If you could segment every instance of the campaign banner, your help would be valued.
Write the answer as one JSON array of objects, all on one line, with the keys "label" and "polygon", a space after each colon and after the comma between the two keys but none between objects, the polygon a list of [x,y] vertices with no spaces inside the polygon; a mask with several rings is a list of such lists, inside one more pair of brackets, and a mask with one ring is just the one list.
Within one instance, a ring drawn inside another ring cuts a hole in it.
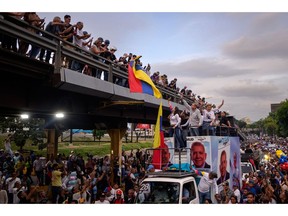
[{"label": "campaign banner", "polygon": [[230,146],[231,146],[229,137],[217,137],[218,141],[218,154],[217,161],[218,166],[217,171],[218,178],[217,180],[217,184],[219,187],[219,189],[221,189],[222,183],[225,182],[230,182]]},{"label": "campaign banner", "polygon": [[241,169],[240,146],[240,142],[239,137],[230,137],[230,156],[231,154],[230,161],[230,175],[231,173],[230,182],[231,188],[235,185],[237,185],[239,189],[240,188],[241,188],[242,183],[241,180]]},{"label": "campaign banner", "polygon": [[197,170],[209,172],[212,168],[211,163],[212,161],[211,156],[212,158],[211,147],[212,145],[211,140],[211,136],[195,136],[191,137],[187,137],[187,159],[189,159],[190,163],[190,165],[193,165]]}]

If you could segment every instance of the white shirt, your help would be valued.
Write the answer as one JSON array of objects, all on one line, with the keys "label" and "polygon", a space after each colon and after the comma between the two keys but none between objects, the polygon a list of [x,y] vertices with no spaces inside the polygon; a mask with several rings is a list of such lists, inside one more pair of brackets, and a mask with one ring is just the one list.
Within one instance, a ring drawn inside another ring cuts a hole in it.
[{"label": "white shirt", "polygon": [[189,120],[189,126],[195,128],[197,128],[202,125],[203,121],[203,117],[202,117],[200,112],[197,108],[193,111],[190,105],[183,99],[184,106],[187,108],[190,114],[188,122]]},{"label": "white shirt", "polygon": [[238,190],[240,189],[236,189],[235,191],[234,189],[234,194],[237,198],[237,202],[240,203],[241,195],[240,191]]},{"label": "white shirt", "polygon": [[26,191],[24,187],[23,187],[19,190],[19,192],[17,188],[13,188],[13,204],[19,204],[20,200],[17,195],[19,195],[17,194],[21,191]]},{"label": "white shirt", "polygon": [[215,115],[213,111],[212,110],[209,112],[205,109],[203,112],[203,121],[206,122],[211,122],[215,119]]},{"label": "white shirt", "polygon": [[9,152],[10,154],[11,149],[11,145],[9,141],[7,142],[5,142],[5,150]]},{"label": "white shirt", "polygon": [[89,202],[89,200],[86,200],[86,197],[87,195],[85,190],[82,194],[82,196],[80,192],[75,193],[72,195],[72,199],[75,200],[77,200],[79,202],[80,199],[83,198],[84,198],[85,202],[84,200],[84,204],[88,204]]},{"label": "white shirt", "polygon": [[170,125],[172,126],[173,125],[177,127],[178,125],[179,127],[181,123],[181,119],[178,114],[175,115],[171,114],[170,117]]},{"label": "white shirt", "polygon": [[6,185],[8,185],[8,191],[9,193],[13,193],[13,188],[16,181],[18,181],[20,184],[21,182],[20,178],[16,177],[13,181],[10,182],[10,180],[13,178],[11,177],[10,177],[6,179]]},{"label": "white shirt", "polygon": [[202,171],[203,175],[204,176],[202,176],[198,185],[198,189],[201,193],[205,193],[210,191],[210,186],[214,185],[213,186],[215,190],[215,193],[218,194],[218,190],[217,183],[215,178],[211,180],[210,178],[209,180],[209,173],[203,172]]},{"label": "white shirt", "polygon": [[102,203],[99,199],[98,201],[95,201],[95,204],[109,204],[111,203],[107,200],[104,200]]},{"label": "white shirt", "polygon": [[[78,46],[81,47],[83,47],[83,39],[78,39],[74,34],[73,39],[73,43]],[[82,29],[80,31],[77,27],[76,34],[78,36],[83,36],[84,35]]]}]

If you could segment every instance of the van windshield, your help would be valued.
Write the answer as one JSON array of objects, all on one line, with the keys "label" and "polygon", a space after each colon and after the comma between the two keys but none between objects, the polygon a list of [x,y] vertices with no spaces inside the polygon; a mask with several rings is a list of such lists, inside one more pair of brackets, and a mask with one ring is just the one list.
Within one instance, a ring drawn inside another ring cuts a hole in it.
[{"label": "van windshield", "polygon": [[149,181],[151,182],[143,182],[141,185],[140,190],[137,196],[136,203],[147,204],[157,204],[161,203],[162,204],[166,203],[168,204],[179,203],[179,199],[180,185],[179,183],[167,182],[153,182]]}]

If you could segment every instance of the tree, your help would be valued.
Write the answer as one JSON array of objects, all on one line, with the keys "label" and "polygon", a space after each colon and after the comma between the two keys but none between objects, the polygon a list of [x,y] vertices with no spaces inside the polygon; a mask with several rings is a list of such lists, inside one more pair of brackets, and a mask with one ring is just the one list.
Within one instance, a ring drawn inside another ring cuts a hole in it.
[{"label": "tree", "polygon": [[270,136],[274,136],[278,129],[277,121],[274,114],[273,113],[269,113],[271,114],[263,120],[263,126],[265,130],[266,133]]},{"label": "tree", "polygon": [[280,103],[280,107],[277,109],[275,117],[279,127],[278,132],[279,130],[279,135],[282,136],[287,137],[288,135],[288,101],[286,98],[286,100]]},{"label": "tree", "polygon": [[13,133],[13,137],[12,139],[19,148],[20,146],[20,150],[21,152],[28,139],[32,140],[32,145],[42,145],[44,141],[43,140],[45,137],[44,127],[44,123],[45,123],[43,119],[36,118],[30,119],[25,119],[10,117],[5,117],[0,119],[0,128],[2,132],[8,132],[6,131]]},{"label": "tree", "polygon": [[99,141],[99,144],[101,139],[104,135],[105,133],[105,130],[100,130],[94,129],[93,132],[94,142],[96,139],[96,137]]},{"label": "tree", "polygon": [[236,118],[236,123],[240,129],[242,129],[246,127],[247,125],[247,123],[246,122],[242,120],[237,120]]}]

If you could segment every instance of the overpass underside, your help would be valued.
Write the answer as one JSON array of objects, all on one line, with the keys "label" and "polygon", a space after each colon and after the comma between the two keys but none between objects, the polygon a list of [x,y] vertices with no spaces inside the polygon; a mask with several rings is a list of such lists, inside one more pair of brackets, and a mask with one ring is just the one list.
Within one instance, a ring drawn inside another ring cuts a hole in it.
[{"label": "overpass underside", "polygon": [[[61,68],[60,73],[55,74],[53,66],[6,50],[0,49],[0,62],[1,66],[0,70],[2,77],[0,81],[2,92],[0,95],[0,107],[1,115],[16,116],[24,112],[29,113],[33,117],[49,119],[53,119],[53,115],[57,112],[64,112],[66,117],[61,120],[62,127],[69,128],[74,128],[91,129],[99,127],[104,128],[106,123],[110,124],[114,122],[136,122],[155,124],[160,100],[152,96],[137,93],[131,94],[129,89],[121,86],[67,69]],[[169,116],[169,111],[167,101],[164,100],[164,115]],[[168,124],[168,119],[163,118],[163,124]]]}]

